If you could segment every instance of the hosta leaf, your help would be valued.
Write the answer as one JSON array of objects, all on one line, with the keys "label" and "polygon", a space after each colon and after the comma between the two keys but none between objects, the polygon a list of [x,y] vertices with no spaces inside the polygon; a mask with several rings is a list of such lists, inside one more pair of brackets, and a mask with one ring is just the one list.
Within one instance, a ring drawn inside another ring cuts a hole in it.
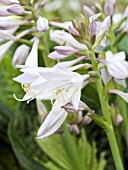
[{"label": "hosta leaf", "polygon": [[65,170],[70,170],[71,164],[71,162],[69,156],[66,151],[64,146],[64,142],[62,136],[59,134],[55,134],[51,136],[43,141],[38,139],[37,140],[38,143],[42,149],[50,158],[52,160],[61,167],[62,170],[64,169]]},{"label": "hosta leaf", "polygon": [[84,130],[85,129],[82,129],[81,134],[81,136],[78,142],[79,153],[78,153],[81,157],[81,163],[84,163],[85,167],[83,168],[86,170],[96,170],[94,169],[100,170],[104,170],[104,169],[106,165],[106,161],[104,157],[105,155],[105,153],[101,153],[100,155],[100,159],[98,161],[97,156],[97,151],[95,142],[92,143],[92,146],[87,140],[86,134]]},{"label": "hosta leaf", "polygon": [[22,96],[23,92],[23,91],[20,85],[20,84],[17,83],[13,81],[13,78],[18,75],[19,71],[13,68],[11,64],[11,58],[10,60],[9,55],[7,55],[0,63],[0,105],[2,105],[6,106],[9,110],[14,111],[17,107],[19,102],[14,99],[13,95],[14,93],[17,94],[21,94]]},{"label": "hosta leaf", "polygon": [[35,108],[33,102],[30,103],[32,104],[26,105],[26,103],[22,103],[20,107],[16,112],[11,121],[9,125],[8,133],[10,141],[11,141],[12,147],[17,158],[22,165],[26,170],[46,170],[43,165],[43,162],[47,161],[47,158],[41,150],[37,143],[36,144],[35,138],[34,131],[36,127],[37,123],[37,117]]}]

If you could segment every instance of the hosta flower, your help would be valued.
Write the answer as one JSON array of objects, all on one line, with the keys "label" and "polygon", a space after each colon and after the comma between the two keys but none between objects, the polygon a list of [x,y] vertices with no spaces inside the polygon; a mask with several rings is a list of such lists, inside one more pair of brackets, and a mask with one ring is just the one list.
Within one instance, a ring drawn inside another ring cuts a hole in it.
[{"label": "hosta flower", "polygon": [[62,45],[64,44],[70,46],[79,50],[87,50],[88,49],[86,45],[80,43],[72,36],[68,33],[62,30],[63,31],[59,30],[53,30],[55,31],[51,31],[50,34],[50,38],[53,42],[54,41],[59,44]]},{"label": "hosta flower", "polygon": [[51,111],[46,118],[42,124],[39,130],[37,135],[39,139],[40,138],[43,139],[54,133],[62,124],[66,118],[68,114],[68,112],[64,109],[63,105],[64,106],[69,103],[71,103],[76,111],[77,110],[78,110],[80,99],[82,86],[83,84],[83,80],[79,76],[79,78],[75,76],[76,83],[74,82],[73,84],[73,81],[71,86],[69,85],[65,86],[65,88],[60,89],[55,92],[55,99],[56,99],[53,105],[53,107]]},{"label": "hosta flower", "polygon": [[65,44],[65,46],[58,46],[54,48],[56,50],[48,55],[49,57],[50,58],[56,60],[60,60],[65,58],[69,56],[74,54],[75,53],[80,51],[81,50],[86,50],[88,49],[86,45],[84,44],[79,43],[71,34],[64,31],[57,30],[51,31],[50,36],[51,40],[56,42],[57,43],[61,45]]},{"label": "hosta flower", "polygon": [[125,61],[125,59],[126,57],[124,52],[121,52],[114,54],[110,51],[107,51],[106,54],[106,60],[102,59],[98,59],[99,62],[103,63],[106,67],[107,68],[102,68],[101,70],[101,74],[104,84],[107,84],[113,76],[116,79],[114,80],[118,82],[118,83],[123,85],[124,87],[125,85],[125,83],[123,79],[126,79],[128,76],[128,62]]}]

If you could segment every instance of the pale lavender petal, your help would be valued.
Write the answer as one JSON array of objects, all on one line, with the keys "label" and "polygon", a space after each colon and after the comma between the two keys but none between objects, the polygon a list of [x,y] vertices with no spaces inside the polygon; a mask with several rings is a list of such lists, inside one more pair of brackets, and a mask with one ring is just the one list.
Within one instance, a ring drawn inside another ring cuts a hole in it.
[{"label": "pale lavender petal", "polygon": [[1,61],[6,53],[13,44],[15,42],[11,41],[9,41],[6,43],[1,45],[0,48],[0,61]]},{"label": "pale lavender petal", "polygon": [[52,110],[51,111],[46,118],[42,124],[38,131],[37,137],[41,139],[43,139],[51,135],[58,130],[58,129],[62,124],[66,118],[68,113],[65,110],[61,108],[57,108]]},{"label": "pale lavender petal", "polygon": [[0,8],[0,17],[11,16],[12,14],[11,13],[6,10],[8,9],[4,9]]},{"label": "pale lavender petal", "polygon": [[112,89],[107,92],[110,94],[116,94],[120,96],[122,98],[128,103],[128,93],[125,93],[119,90],[113,89]]},{"label": "pale lavender petal", "polygon": [[19,2],[18,0],[0,0],[0,4],[3,5],[11,5],[16,3],[20,3]]},{"label": "pale lavender petal", "polygon": [[58,27],[63,28],[67,30],[69,30],[69,26],[73,26],[72,23],[73,22],[65,22],[63,23],[51,21],[52,22],[49,22],[50,25]]},{"label": "pale lavender petal", "polygon": [[112,78],[109,74],[106,68],[103,68],[99,71],[101,71],[101,76],[104,84],[106,85]]},{"label": "pale lavender petal", "polygon": [[112,62],[107,61],[103,59],[98,59],[98,61],[102,63],[107,67],[109,74],[115,78],[120,79],[126,79],[128,76],[128,71],[124,65],[119,62],[112,63]]}]

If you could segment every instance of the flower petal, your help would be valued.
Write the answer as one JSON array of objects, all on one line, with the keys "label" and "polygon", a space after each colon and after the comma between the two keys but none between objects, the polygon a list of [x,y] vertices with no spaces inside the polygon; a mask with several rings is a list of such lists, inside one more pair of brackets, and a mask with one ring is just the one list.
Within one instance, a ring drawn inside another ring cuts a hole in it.
[{"label": "flower petal", "polygon": [[25,63],[25,66],[31,67],[35,67],[33,66],[37,67],[38,65],[38,49],[39,39],[35,38],[35,41],[34,41],[32,49]]},{"label": "flower petal", "polygon": [[51,111],[42,124],[38,131],[37,137],[41,139],[43,139],[49,136],[55,132],[56,132],[56,131],[62,124],[66,118],[68,113],[65,110],[61,108],[56,108],[52,110]]},{"label": "flower petal", "polygon": [[128,103],[128,93],[125,93],[119,90],[114,89],[110,89],[108,92],[108,94],[116,94],[120,96],[122,98]]}]

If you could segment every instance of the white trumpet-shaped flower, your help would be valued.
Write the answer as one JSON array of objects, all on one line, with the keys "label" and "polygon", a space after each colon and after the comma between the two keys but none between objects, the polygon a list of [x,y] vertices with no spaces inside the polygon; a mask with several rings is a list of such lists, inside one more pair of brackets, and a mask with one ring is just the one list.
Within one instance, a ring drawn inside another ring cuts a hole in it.
[{"label": "white trumpet-shaped flower", "polygon": [[102,68],[101,71],[102,81],[103,79],[104,84],[106,84],[110,81],[112,77],[114,77],[116,82],[124,86],[126,86],[124,78],[125,80],[128,76],[128,62],[125,61],[125,59],[126,57],[124,52],[121,52],[114,54],[110,51],[107,51],[106,54],[106,60],[102,59],[98,59],[99,62],[103,63],[106,67],[107,68]]},{"label": "white trumpet-shaped flower", "polygon": [[69,83],[69,84],[61,89],[60,89],[55,92],[55,102],[51,111],[46,118],[42,124],[38,131],[37,137],[43,139],[54,133],[62,124],[66,118],[68,114],[68,112],[64,109],[63,105],[64,106],[70,103],[72,104],[75,110],[78,110],[79,102],[80,104],[81,91],[83,84],[83,80],[79,77],[75,76],[72,81],[72,84]]}]

